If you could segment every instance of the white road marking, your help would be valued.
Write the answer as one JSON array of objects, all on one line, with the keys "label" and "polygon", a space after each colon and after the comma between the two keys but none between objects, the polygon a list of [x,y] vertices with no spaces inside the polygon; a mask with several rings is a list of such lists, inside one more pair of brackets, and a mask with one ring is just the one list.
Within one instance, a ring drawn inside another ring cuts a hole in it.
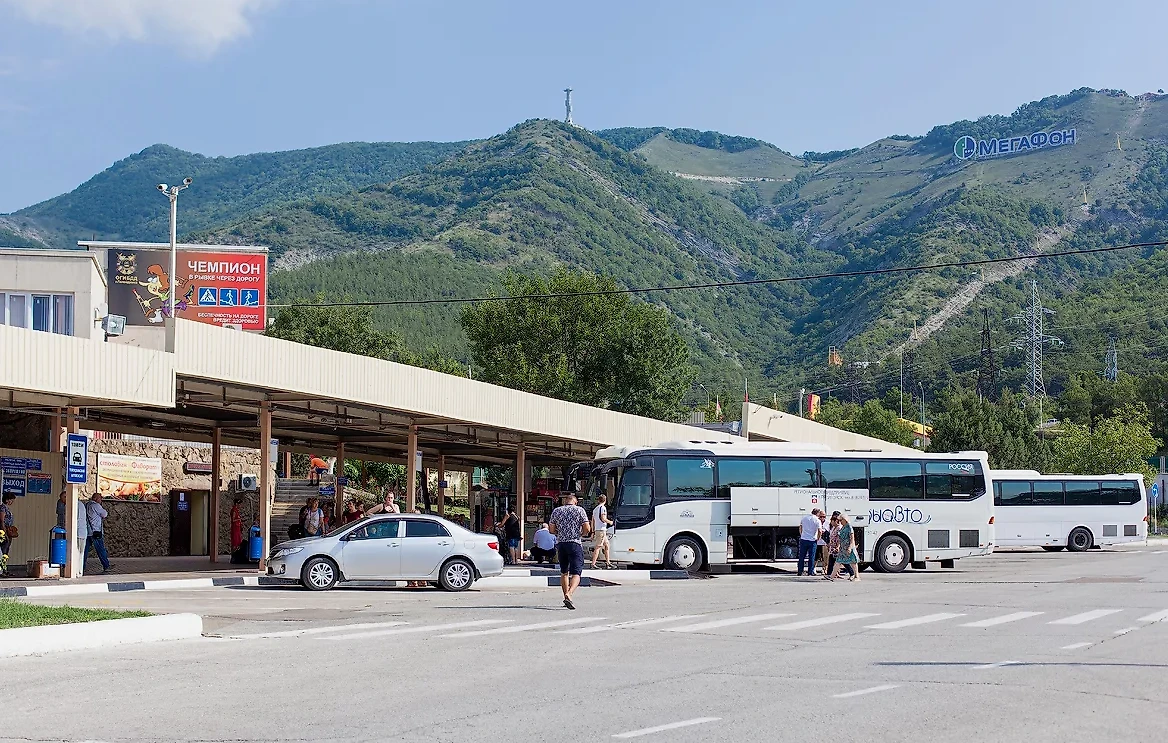
[{"label": "white road marking", "polygon": [[1079,625],[1102,617],[1121,612],[1121,609],[1098,609],[1067,617],[1057,620],[1049,622],[1050,625]]},{"label": "white road marking", "polygon": [[667,628],[663,631],[685,633],[700,632],[712,629],[750,623],[791,616],[791,613],[774,613],[736,617],[696,624]]},{"label": "white road marking", "polygon": [[840,699],[855,697],[864,695],[898,688],[898,685],[890,684],[886,685],[882,685],[845,693],[832,695],[833,698]]},{"label": "white road marking", "polygon": [[624,739],[639,737],[665,731],[696,725],[704,724],[720,720],[720,718],[712,717],[703,717],[671,723],[656,726],[612,735],[613,738]]},{"label": "white road marking", "polygon": [[974,670],[985,670],[998,668],[1018,664],[1020,661],[1008,660],[1009,661],[1004,661],[976,666],[975,665]]},{"label": "white road marking", "polygon": [[356,629],[375,628],[381,628],[405,625],[405,621],[394,621],[392,622],[360,623],[298,629],[255,633],[240,635],[228,635],[229,639],[260,639],[289,637],[347,631]]},{"label": "white road marking", "polygon": [[489,625],[506,624],[512,620],[494,619],[487,619],[434,625],[418,626],[350,633],[319,638],[330,641],[337,640],[360,639],[402,634],[409,634]]},{"label": "white road marking", "polygon": [[1132,627],[1123,628],[1115,631],[1114,634],[1117,636],[1123,635],[1139,629],[1139,626],[1130,626]]},{"label": "white road marking", "polygon": [[873,625],[865,627],[871,629],[897,629],[905,627],[937,622],[964,616],[964,613],[936,613],[918,617]]},{"label": "white road marking", "polygon": [[763,628],[766,630],[799,630],[814,627],[879,616],[879,613],[850,613],[819,618],[819,619],[806,620]]},{"label": "white road marking", "polygon": [[604,617],[579,617],[579,618],[506,627],[474,631],[453,633],[438,635],[438,637],[464,637],[515,633],[527,631],[551,628],[580,623],[602,621]]},{"label": "white road marking", "polygon": [[1168,620],[1168,610],[1158,612],[1141,617],[1136,621],[1145,622],[1160,622]]},{"label": "white road marking", "polygon": [[1040,615],[1044,612],[1032,612],[1017,612],[988,619],[962,624],[961,627],[974,627],[981,628],[988,627],[1020,620]]},{"label": "white road marking", "polygon": [[1150,552],[1149,554],[1155,555],[1164,554],[1168,551],[1162,550],[1158,550],[1156,551]]},{"label": "white road marking", "polygon": [[696,618],[705,616],[701,614],[694,615],[680,615],[629,621],[624,622],[557,631],[556,634],[588,634],[602,632],[614,629],[644,626]]},{"label": "white road marking", "polygon": [[1061,649],[1066,650],[1073,650],[1088,647],[1092,645],[1092,642],[1080,642],[1061,647]]}]

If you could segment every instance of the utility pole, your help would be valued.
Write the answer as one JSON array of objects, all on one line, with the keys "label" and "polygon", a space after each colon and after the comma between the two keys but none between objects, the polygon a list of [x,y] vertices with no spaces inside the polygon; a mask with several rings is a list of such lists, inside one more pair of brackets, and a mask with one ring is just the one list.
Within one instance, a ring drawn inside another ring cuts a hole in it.
[{"label": "utility pole", "polygon": [[192,182],[192,178],[186,177],[181,186],[169,186],[164,183],[157,184],[157,189],[169,198],[170,206],[170,212],[169,271],[168,276],[169,290],[165,308],[165,315],[173,320],[175,316],[175,300],[178,289],[176,274],[177,252],[177,200],[179,192],[189,187]]},{"label": "utility pole", "polygon": [[1036,281],[1031,281],[1031,297],[1029,305],[1023,312],[1010,319],[1023,324],[1023,334],[1013,342],[1014,347],[1025,351],[1027,358],[1027,377],[1024,383],[1024,389],[1028,397],[1038,402],[1041,411],[1042,400],[1046,395],[1043,374],[1043,346],[1048,345],[1062,345],[1061,339],[1045,334],[1043,328],[1044,316],[1053,314],[1053,311],[1042,306]]},{"label": "utility pole", "polygon": [[804,418],[804,400],[806,393],[806,389],[802,387],[800,388],[799,405],[799,414],[800,418]]},{"label": "utility pole", "polygon": [[927,435],[925,419],[926,408],[925,393],[922,381],[918,383],[920,389],[921,401],[921,449],[925,449],[925,440]]},{"label": "utility pole", "polygon": [[1115,382],[1118,380],[1118,363],[1117,340],[1115,336],[1109,336],[1109,345],[1105,359],[1105,368],[1103,373],[1103,377],[1106,381]]},{"label": "utility pole", "polygon": [[983,325],[981,337],[981,360],[978,373],[978,390],[983,399],[995,397],[998,371],[995,363],[988,314],[988,308],[983,308]]},{"label": "utility pole", "polygon": [[902,347],[900,355],[900,362],[899,405],[899,416],[902,420],[904,417],[904,351]]},{"label": "utility pole", "polygon": [[564,88],[565,95],[565,107],[566,111],[565,118],[565,124],[570,125],[575,125],[572,116],[572,112],[571,93],[574,91],[570,88]]}]

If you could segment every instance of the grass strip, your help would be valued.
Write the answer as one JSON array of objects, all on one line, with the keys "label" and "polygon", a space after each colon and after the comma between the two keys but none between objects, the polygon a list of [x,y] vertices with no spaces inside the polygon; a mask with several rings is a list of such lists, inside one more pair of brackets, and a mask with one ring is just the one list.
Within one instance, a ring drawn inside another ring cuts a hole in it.
[{"label": "grass strip", "polygon": [[103,609],[94,609],[65,606],[49,606],[27,603],[10,598],[2,598],[0,602],[0,629],[97,621],[102,620],[151,616],[151,612],[141,611],[126,611]]}]

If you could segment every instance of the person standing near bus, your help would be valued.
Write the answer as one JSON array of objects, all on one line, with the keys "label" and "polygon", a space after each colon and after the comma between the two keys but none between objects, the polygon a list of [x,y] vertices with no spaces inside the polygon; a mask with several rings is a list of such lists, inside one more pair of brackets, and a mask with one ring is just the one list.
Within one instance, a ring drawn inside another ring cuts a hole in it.
[{"label": "person standing near bus", "polygon": [[610,546],[607,534],[607,527],[614,523],[607,517],[606,500],[606,494],[601,494],[592,514],[593,553],[591,559],[590,569],[596,569],[599,556],[603,549],[606,569],[611,568]]},{"label": "person standing near bus", "polygon": [[808,576],[815,576],[815,560],[817,549],[817,544],[822,528],[819,516],[820,510],[816,508],[800,520],[800,538],[798,550],[797,575],[803,577],[805,562]]},{"label": "person standing near bus", "polygon": [[858,569],[858,559],[854,531],[845,515],[841,514],[837,517],[840,524],[839,537],[841,547],[832,578],[838,578],[841,566],[846,566],[851,574],[849,580],[853,582],[859,582]]},{"label": "person standing near bus", "polygon": [[582,542],[582,537],[588,535],[590,530],[589,516],[577,503],[576,494],[569,492],[564,497],[562,505],[554,509],[548,521],[549,530],[556,538],[556,546],[561,572],[561,585],[563,593],[563,603],[566,608],[574,611],[573,593],[579,585],[584,561]]}]

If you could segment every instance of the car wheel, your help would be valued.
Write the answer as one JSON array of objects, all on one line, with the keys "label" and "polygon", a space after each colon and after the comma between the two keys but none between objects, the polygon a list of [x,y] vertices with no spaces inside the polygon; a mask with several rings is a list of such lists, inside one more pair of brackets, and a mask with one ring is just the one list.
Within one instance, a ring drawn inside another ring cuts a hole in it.
[{"label": "car wheel", "polygon": [[1093,544],[1093,536],[1090,530],[1085,527],[1077,527],[1069,533],[1067,547],[1070,551],[1077,552],[1081,552],[1089,550]]},{"label": "car wheel", "polygon": [[1058,552],[1063,550],[1065,546],[1042,546],[1042,550],[1049,552]]},{"label": "car wheel", "polygon": [[324,557],[314,557],[305,563],[301,572],[301,584],[309,590],[318,591],[328,590],[335,586],[339,578],[337,566],[331,559]]},{"label": "car wheel", "polygon": [[447,562],[441,569],[439,583],[444,590],[455,592],[466,590],[473,584],[475,572],[472,563],[462,558],[456,558]]},{"label": "car wheel", "polygon": [[895,573],[902,572],[911,563],[909,546],[903,538],[895,535],[890,535],[881,539],[876,548],[875,555],[875,564],[880,572],[889,573]]},{"label": "car wheel", "polygon": [[701,570],[704,560],[702,545],[693,538],[684,536],[675,538],[668,543],[665,551],[664,560],[666,567],[676,570],[685,570],[691,573],[695,573]]}]

